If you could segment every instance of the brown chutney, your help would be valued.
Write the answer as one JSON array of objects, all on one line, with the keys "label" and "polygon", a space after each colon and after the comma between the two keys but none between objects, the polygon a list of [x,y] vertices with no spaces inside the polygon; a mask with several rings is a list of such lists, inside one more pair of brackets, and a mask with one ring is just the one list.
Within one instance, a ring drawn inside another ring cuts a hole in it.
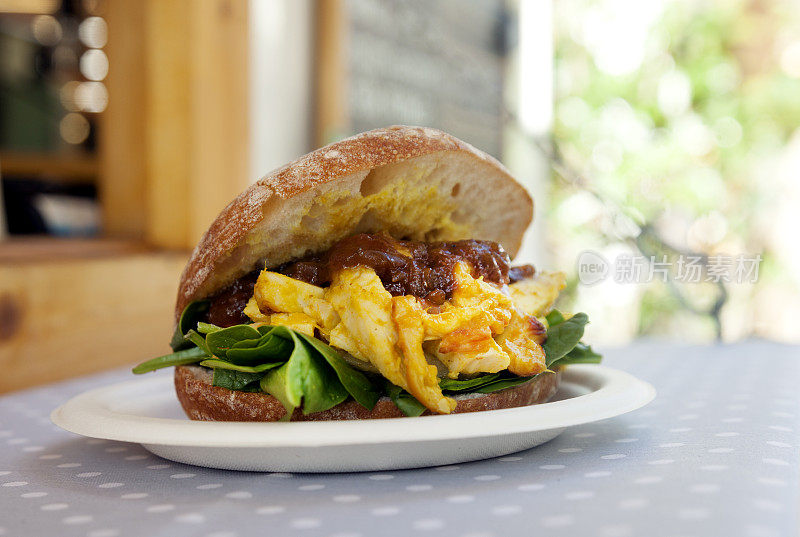
[{"label": "brown chutney", "polygon": [[[462,260],[469,265],[473,277],[501,285],[533,276],[535,270],[529,265],[511,268],[509,256],[499,244],[490,241],[464,240],[449,242],[427,242],[395,239],[385,234],[357,234],[338,241],[326,252],[283,264],[272,270],[285,275],[321,287],[329,286],[333,274],[343,269],[364,266],[372,268],[380,279],[385,289],[395,296],[411,295],[424,300],[432,305],[440,305],[451,297],[456,285],[453,267]],[[259,270],[241,278],[211,298],[208,321],[219,326],[227,326],[248,321],[241,312],[250,298]]]}]

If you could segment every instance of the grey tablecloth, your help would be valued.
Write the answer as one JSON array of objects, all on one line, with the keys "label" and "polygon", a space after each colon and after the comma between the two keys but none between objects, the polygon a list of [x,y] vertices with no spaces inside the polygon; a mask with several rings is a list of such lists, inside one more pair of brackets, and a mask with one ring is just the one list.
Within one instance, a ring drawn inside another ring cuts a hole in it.
[{"label": "grey tablecloth", "polygon": [[797,534],[799,489],[800,348],[763,342],[711,347],[685,347],[651,342],[608,352],[605,364],[625,369],[653,383],[660,394],[648,407],[622,417],[570,429],[552,442],[516,455],[455,466],[373,474],[319,475],[245,473],[203,469],[158,459],[137,445],[81,438],[57,429],[47,420],[51,409],[83,390],[130,378],[124,370],[0,397],[0,535],[39,536],[185,536],[243,537],[257,534],[311,536],[445,535],[452,536],[570,535],[591,536],[780,536]]}]

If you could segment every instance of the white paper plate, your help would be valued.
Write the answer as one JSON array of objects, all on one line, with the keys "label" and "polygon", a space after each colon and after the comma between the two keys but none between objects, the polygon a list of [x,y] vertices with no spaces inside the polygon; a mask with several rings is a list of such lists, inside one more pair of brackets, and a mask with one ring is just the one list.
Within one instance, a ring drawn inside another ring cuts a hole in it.
[{"label": "white paper plate", "polygon": [[302,472],[340,472],[386,470],[452,464],[500,456],[530,448],[551,440],[567,427],[606,419],[640,408],[654,398],[655,390],[651,385],[621,371],[596,365],[574,365],[566,368],[559,391],[553,401],[545,404],[510,409],[452,415],[353,421],[272,423],[222,422],[192,421],[186,418],[175,396],[171,377],[163,376],[129,381],[82,393],[52,412],[51,419],[58,426],[68,431],[90,437],[139,443],[156,455],[179,462],[208,467],[240,470]]}]

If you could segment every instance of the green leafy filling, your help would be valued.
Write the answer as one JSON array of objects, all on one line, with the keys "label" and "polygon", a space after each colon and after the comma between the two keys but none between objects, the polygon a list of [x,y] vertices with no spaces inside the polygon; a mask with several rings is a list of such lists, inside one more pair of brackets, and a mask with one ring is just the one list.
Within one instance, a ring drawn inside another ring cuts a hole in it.
[{"label": "green leafy filling", "polygon": [[[170,343],[173,353],[144,362],[133,369],[133,373],[140,374],[167,367],[197,363],[213,370],[213,385],[233,390],[269,393],[278,399],[286,409],[285,420],[298,408],[305,414],[328,410],[351,397],[365,408],[372,409],[382,395],[387,395],[406,416],[419,416],[427,409],[407,391],[383,378],[372,378],[348,365],[338,352],[320,340],[282,326],[260,326],[256,328],[247,324],[223,328],[200,321],[208,310],[209,301],[203,300],[190,303],[181,314]],[[549,327],[544,348],[547,368],[577,363],[598,363],[602,357],[581,341],[588,319],[585,313],[579,313],[567,319],[556,309],[546,316]],[[440,388],[446,394],[491,393],[533,381],[536,377],[519,377],[506,370],[462,380],[445,378],[440,380]]]}]

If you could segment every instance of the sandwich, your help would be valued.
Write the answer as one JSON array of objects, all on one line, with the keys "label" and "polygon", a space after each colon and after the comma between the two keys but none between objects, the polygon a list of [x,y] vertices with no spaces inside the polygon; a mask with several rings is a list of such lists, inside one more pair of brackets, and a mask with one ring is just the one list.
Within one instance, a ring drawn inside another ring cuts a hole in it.
[{"label": "sandwich", "polygon": [[584,313],[565,314],[553,307],[566,282],[564,273],[539,271],[530,265],[511,265],[534,213],[531,197],[498,161],[460,140],[431,128],[397,126],[366,132],[316,150],[271,173],[250,186],[222,210],[193,251],[179,282],[171,353],[142,363],[132,370],[137,374],[173,366],[176,395],[189,419],[222,421],[337,420],[385,418],[494,410],[544,403],[556,393],[563,368],[573,363],[597,363],[601,357],[581,341],[588,318]]}]

